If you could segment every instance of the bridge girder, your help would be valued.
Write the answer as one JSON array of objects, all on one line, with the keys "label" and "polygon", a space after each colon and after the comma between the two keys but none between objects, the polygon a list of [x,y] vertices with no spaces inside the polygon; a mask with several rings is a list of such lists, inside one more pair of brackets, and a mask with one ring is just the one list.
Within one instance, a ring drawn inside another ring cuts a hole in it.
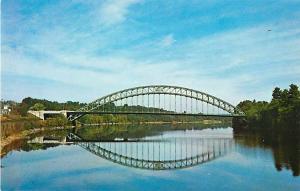
[{"label": "bridge girder", "polygon": [[[92,111],[96,110],[102,106],[111,103],[128,98],[133,97],[147,95],[156,95],[163,94],[168,95],[181,96],[189,98],[196,100],[201,101],[219,108],[233,115],[244,115],[243,112],[239,111],[236,107],[229,103],[221,99],[206,93],[188,88],[176,86],[160,85],[152,85],[148,86],[142,86],[126,89],[107,95],[96,100],[81,108],[76,111],[85,112]],[[77,119],[84,114],[71,114],[68,118],[72,121]]]}]

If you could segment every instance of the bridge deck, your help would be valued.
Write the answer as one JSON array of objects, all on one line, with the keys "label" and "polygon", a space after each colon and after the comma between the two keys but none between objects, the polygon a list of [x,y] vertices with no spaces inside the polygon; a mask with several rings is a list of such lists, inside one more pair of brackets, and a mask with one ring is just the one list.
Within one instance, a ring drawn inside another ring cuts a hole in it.
[{"label": "bridge deck", "polygon": [[111,111],[70,111],[72,112],[67,112],[68,117],[70,115],[76,114],[75,115],[95,114],[122,114],[126,115],[130,114],[147,115],[164,115],[183,116],[195,116],[214,117],[230,117],[228,118],[235,117],[244,117],[244,115],[234,114],[236,115],[228,114],[211,114],[193,113],[195,114],[189,113],[181,113],[155,112],[134,112],[121,112],[115,111],[117,112]]}]

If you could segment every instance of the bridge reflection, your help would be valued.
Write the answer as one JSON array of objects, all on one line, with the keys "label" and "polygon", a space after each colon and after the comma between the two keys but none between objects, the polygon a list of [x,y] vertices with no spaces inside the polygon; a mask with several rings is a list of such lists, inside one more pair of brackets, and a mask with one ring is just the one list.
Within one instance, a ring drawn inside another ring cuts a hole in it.
[{"label": "bridge reflection", "polygon": [[157,170],[166,170],[187,168],[207,162],[216,159],[225,155],[232,151],[234,147],[234,141],[232,137],[196,137],[198,136],[184,137],[156,137],[146,138],[139,140],[124,140],[126,141],[117,140],[106,142],[90,142],[83,140],[78,136],[76,134],[70,133],[67,138],[88,151],[102,158],[121,165],[142,169]]}]

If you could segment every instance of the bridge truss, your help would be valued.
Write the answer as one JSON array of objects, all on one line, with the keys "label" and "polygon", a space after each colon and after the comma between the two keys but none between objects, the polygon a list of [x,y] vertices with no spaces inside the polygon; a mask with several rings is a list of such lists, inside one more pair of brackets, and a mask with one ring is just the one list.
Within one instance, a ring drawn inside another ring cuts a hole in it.
[{"label": "bridge truss", "polygon": [[125,166],[142,169],[151,170],[170,170],[186,168],[202,164],[226,155],[232,151],[234,147],[234,142],[232,138],[187,138],[168,140],[153,141],[151,142],[147,141],[133,142],[128,141],[104,142],[86,142],[76,135],[71,133],[68,138],[71,140],[77,140],[76,144],[90,152],[102,158],[115,163]]},{"label": "bridge truss", "polygon": [[74,112],[71,112],[68,116],[68,118],[71,122],[86,114],[98,113],[99,114],[133,114],[178,115],[225,116],[243,116],[244,114],[231,104],[223,100],[209,94],[199,91],[183,87],[162,85],[154,85],[150,86],[143,86],[122,90],[108,95],[94,101]]}]

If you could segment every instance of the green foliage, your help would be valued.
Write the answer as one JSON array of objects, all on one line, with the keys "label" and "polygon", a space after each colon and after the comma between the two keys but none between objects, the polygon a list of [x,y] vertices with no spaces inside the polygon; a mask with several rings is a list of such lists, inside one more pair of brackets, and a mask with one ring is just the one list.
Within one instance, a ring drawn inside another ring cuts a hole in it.
[{"label": "green foliage", "polygon": [[49,118],[46,120],[45,121],[46,124],[43,124],[47,127],[53,127],[64,126],[68,125],[69,121],[65,117],[61,115],[61,116],[53,118]]},{"label": "green foliage", "polygon": [[35,103],[31,108],[30,106],[30,110],[38,111],[41,110],[45,110],[46,108],[43,104],[39,103]]},{"label": "green foliage", "polygon": [[83,103],[68,101],[64,103],[60,103],[55,101],[50,101],[43,99],[36,99],[28,97],[24,99],[23,99],[21,103],[16,104],[13,109],[13,112],[17,114],[19,114],[23,116],[27,115],[27,111],[30,109],[37,110],[44,110],[39,106],[43,105],[45,110],[76,110],[86,105],[87,104]]},{"label": "green foliage", "polygon": [[297,85],[291,84],[289,89],[280,90],[277,86],[273,91],[272,95],[272,99],[270,103],[265,102],[261,102],[251,101],[247,100],[239,103],[237,107],[238,107],[245,113],[250,127],[270,128],[281,129],[289,127],[291,129],[296,130],[300,130],[300,93],[299,89]]}]

